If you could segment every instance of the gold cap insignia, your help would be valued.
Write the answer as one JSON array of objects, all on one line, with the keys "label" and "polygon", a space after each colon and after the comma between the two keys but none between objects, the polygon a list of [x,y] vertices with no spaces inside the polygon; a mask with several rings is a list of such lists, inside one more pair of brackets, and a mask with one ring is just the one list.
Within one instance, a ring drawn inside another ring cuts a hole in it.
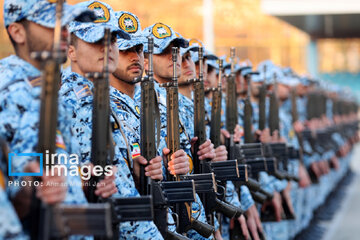
[{"label": "gold cap insignia", "polygon": [[119,23],[119,27],[123,30],[129,33],[132,33],[137,32],[138,28],[138,23],[135,17],[129,14],[125,13],[121,15],[118,22]]},{"label": "gold cap insignia", "polygon": [[101,3],[97,2],[94,2],[88,6],[88,8],[94,11],[96,16],[96,21],[95,19],[94,23],[101,23],[108,22],[110,19],[110,14],[109,10],[106,6]]},{"label": "gold cap insignia", "polygon": [[152,29],[152,33],[156,38],[161,39],[172,36],[172,33],[170,29],[167,25],[161,23],[156,23]]}]

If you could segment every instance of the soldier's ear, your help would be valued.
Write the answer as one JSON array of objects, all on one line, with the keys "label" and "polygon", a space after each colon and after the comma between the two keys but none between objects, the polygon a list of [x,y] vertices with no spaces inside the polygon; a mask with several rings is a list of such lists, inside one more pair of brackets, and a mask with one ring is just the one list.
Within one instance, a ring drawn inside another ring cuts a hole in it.
[{"label": "soldier's ear", "polygon": [[26,43],[26,30],[24,26],[20,23],[14,22],[16,23],[12,23],[8,26],[7,30],[10,37],[17,46],[22,45]]},{"label": "soldier's ear", "polygon": [[68,54],[68,58],[72,61],[70,62],[75,62],[77,61],[76,50],[74,45],[69,45]]}]

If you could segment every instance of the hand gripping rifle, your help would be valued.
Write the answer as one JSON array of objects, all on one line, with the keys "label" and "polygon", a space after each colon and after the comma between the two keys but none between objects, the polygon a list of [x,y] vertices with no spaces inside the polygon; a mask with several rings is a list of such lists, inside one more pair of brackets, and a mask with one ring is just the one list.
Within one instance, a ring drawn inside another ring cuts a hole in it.
[{"label": "hand gripping rifle", "polygon": [[[178,48],[174,47],[172,49],[173,73],[173,77],[171,82],[161,85],[166,87],[167,95],[167,145],[170,150],[168,157],[169,162],[171,155],[180,149],[179,121],[178,98],[178,91],[177,76],[176,65],[178,54]],[[188,230],[193,229],[203,236],[209,238],[214,231],[213,227],[205,223],[203,223],[192,217],[191,203],[179,203],[175,205],[174,210],[178,217],[178,221],[177,232],[183,234],[187,232]],[[180,176],[176,176],[176,181],[181,181]],[[168,175],[168,179],[173,179],[169,172]]]},{"label": "hand gripping rifle", "polygon": [[[92,144],[91,159],[94,166],[101,166],[103,170],[108,165],[112,165],[114,153],[113,140],[110,125],[110,113],[121,130],[122,126],[115,112],[111,110],[109,92],[109,73],[108,66],[110,42],[111,40],[110,29],[105,29],[104,40],[104,59],[103,72],[99,73],[90,73],[85,76],[88,78],[93,79],[94,85],[94,92],[92,126]],[[153,213],[152,196],[144,196],[142,197],[130,197],[126,198],[116,197],[112,197],[109,201],[112,207],[112,219],[114,236],[116,239],[119,231],[119,223],[126,221],[144,221],[153,219]],[[89,201],[95,203],[100,202],[104,202],[104,200],[96,196],[95,193],[97,183],[104,177],[102,176],[98,177],[91,177],[88,195]]]},{"label": "hand gripping rifle", "polygon": [[[175,232],[168,231],[168,208],[171,204],[189,202],[194,202],[195,200],[193,186],[194,185],[192,181],[173,182],[155,182],[145,175],[145,166],[140,166],[140,178],[139,191],[142,196],[152,195],[154,208],[154,222],[157,226],[164,239],[185,240],[188,238]],[[148,160],[152,159],[156,157],[156,151],[157,147],[155,138],[156,134],[155,125],[159,126],[157,130],[158,141],[159,143],[159,133],[160,121],[158,105],[154,88],[153,65],[153,53],[154,41],[152,37],[148,37],[149,68],[147,76],[141,79],[141,129],[141,153],[144,158]]]},{"label": "hand gripping rifle", "polygon": [[[194,132],[198,139],[195,145],[193,157],[194,165],[194,172],[197,176],[194,175],[186,176],[195,179],[195,185],[197,192],[200,196],[202,202],[206,211],[206,215],[211,225],[214,225],[214,211],[218,211],[231,218],[242,213],[242,210],[237,208],[218,199],[218,195],[215,177],[211,177],[210,159],[200,160],[197,154],[200,145],[206,141],[205,118],[204,96],[203,63],[204,58],[203,55],[203,49],[201,46],[199,49],[199,78],[194,81]],[[209,188],[203,188],[200,186],[203,181],[208,181],[207,185],[214,185]],[[206,189],[210,190],[207,192],[204,190]],[[197,191],[202,188],[203,190],[199,191]],[[220,135],[220,129],[219,132]]]}]

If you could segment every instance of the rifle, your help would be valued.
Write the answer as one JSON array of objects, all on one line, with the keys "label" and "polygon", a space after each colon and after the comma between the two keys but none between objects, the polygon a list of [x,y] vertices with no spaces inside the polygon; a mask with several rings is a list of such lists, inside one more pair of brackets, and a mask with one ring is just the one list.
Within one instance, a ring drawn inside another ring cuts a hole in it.
[{"label": "rifle", "polygon": [[244,133],[245,143],[253,143],[254,141],[254,139],[252,131],[252,117],[253,111],[251,103],[251,93],[250,88],[251,80],[249,76],[247,75],[246,74],[245,79],[247,82],[247,87],[248,85],[247,92],[247,96],[245,100],[244,113],[245,111],[244,118]]},{"label": "rifle", "polygon": [[279,104],[277,96],[277,75],[274,73],[273,77],[274,81],[274,88],[272,92],[270,94],[270,105],[269,118],[269,122],[270,134],[273,135],[275,130],[277,130],[279,133]]},{"label": "rifle", "polygon": [[[60,238],[65,239],[70,235],[74,234],[103,236],[110,239],[112,236],[110,210],[110,204],[95,205],[91,204],[85,206],[73,205],[65,205],[61,204],[50,206],[43,203],[33,195],[35,200],[32,204],[32,212],[31,225],[39,223],[39,226],[31,226],[31,239],[45,239]],[[31,53],[31,57],[37,59],[44,61],[42,79],[41,105],[40,109],[38,143],[38,152],[45,154],[54,154],[56,151],[56,136],[58,116],[58,93],[61,81],[60,72],[60,65],[66,61],[66,55],[61,49],[61,22],[64,0],[58,0],[56,7],[56,20],[54,32],[54,46],[52,52],[37,52]],[[72,224],[67,220],[73,218],[75,215],[77,219],[85,219],[80,223]],[[89,228],[89,226],[96,226],[100,227]],[[96,215],[96,218],[88,218]],[[98,220],[103,224],[97,224]],[[43,161],[44,167],[46,163]]]},{"label": "rifle", "polygon": [[[297,97],[296,88],[293,88],[291,91],[291,106],[292,122],[293,124],[299,120],[297,106]],[[304,148],[303,137],[301,133],[295,132],[297,138],[299,143],[299,159],[302,164],[304,163],[303,159],[304,153]]]},{"label": "rifle", "polygon": [[[167,145],[170,150],[168,157],[169,162],[171,155],[180,149],[179,121],[178,108],[178,91],[177,76],[176,65],[178,52],[178,48],[174,47],[172,49],[173,73],[172,81],[162,85],[164,87],[166,87],[167,97]],[[192,217],[191,212],[191,203],[179,203],[175,205],[175,212],[179,219],[177,228],[177,232],[182,233],[186,233],[188,230],[193,229],[201,235],[205,237],[209,237],[214,231],[213,227],[205,223],[199,221]],[[173,179],[169,172],[167,175],[168,179]],[[176,181],[181,181],[180,176],[176,176]],[[167,163],[166,166],[167,169]]]},{"label": "rifle", "polygon": [[226,139],[226,145],[228,152],[228,159],[235,159],[234,153],[235,155],[234,131],[237,124],[238,117],[236,95],[235,69],[235,49],[233,46],[230,51],[231,65],[231,72],[230,76],[227,76],[226,95],[226,126],[227,130],[230,134],[230,138]]},{"label": "rifle", "polygon": [[[198,157],[197,153],[200,145],[206,141],[205,118],[204,96],[203,63],[203,49],[201,46],[199,49],[199,62],[200,64],[199,79],[194,81],[194,132],[198,139],[195,145],[194,158],[193,156],[194,164],[194,172],[198,176],[191,175],[190,178],[195,180],[196,189],[200,197],[205,209],[207,218],[212,226],[214,223],[214,216],[213,212],[218,211],[230,218],[234,217],[236,215],[241,214],[242,210],[237,208],[218,199],[217,192],[217,186],[215,180],[215,178],[211,178],[211,176],[205,173],[211,173],[211,169],[209,163],[211,159],[208,159],[201,161]],[[206,181],[213,187],[208,188],[204,188],[210,190],[207,192],[203,190],[197,190],[201,188],[200,181]],[[218,127],[219,130],[218,135],[220,135],[220,123]]]},{"label": "rifle", "polygon": [[[60,74],[60,65],[66,61],[66,56],[61,50],[61,22],[64,0],[57,1],[56,10],[56,20],[54,32],[54,46],[52,52],[41,52],[31,53],[31,57],[45,62],[43,67],[42,82],[41,103],[39,121],[39,128],[37,152],[44,154],[48,153],[53,155],[56,151],[56,139],[58,108],[58,93],[61,81]],[[36,226],[31,226],[31,239],[49,239],[51,234],[50,226],[51,226],[53,206],[41,202],[41,200],[37,199],[34,192],[32,204],[31,225],[39,224]],[[43,166],[45,169],[46,164],[44,160]]]},{"label": "rifle", "polygon": [[217,148],[221,144],[220,140],[221,122],[221,110],[222,92],[222,88],[221,83],[223,67],[223,60],[219,60],[219,69],[218,84],[217,88],[211,89],[213,93],[212,102],[211,117],[210,130],[210,138],[212,143],[214,144],[214,148]]},{"label": "rifle", "polygon": [[[91,160],[94,166],[101,166],[104,170],[106,165],[112,164],[114,153],[112,135],[110,127],[110,114],[112,115],[116,123],[121,130],[122,125],[115,112],[110,108],[109,85],[109,74],[108,65],[110,41],[110,29],[105,29],[104,40],[104,59],[103,72],[99,73],[90,73],[86,74],[86,78],[93,79],[94,85],[94,94],[92,118],[92,139]],[[146,196],[144,197],[127,198],[115,197],[109,199],[112,209],[112,219],[114,238],[118,238],[119,223],[123,221],[132,221],[153,220],[153,211],[152,196]],[[95,195],[96,186],[97,184],[103,176],[98,177],[91,177],[88,192],[89,201],[95,203],[102,202],[105,201]]]},{"label": "rifle", "polygon": [[259,130],[264,130],[266,126],[266,97],[267,93],[266,84],[266,66],[264,66],[264,81],[261,87],[260,86],[259,97]]},{"label": "rifle", "polygon": [[[140,178],[139,191],[141,195],[153,195],[154,215],[154,222],[157,226],[160,232],[165,239],[175,239],[179,240],[187,238],[175,232],[168,231],[168,205],[183,202],[194,202],[195,200],[193,189],[194,185],[191,181],[181,182],[156,182],[145,176],[145,166],[140,166]],[[141,79],[141,124],[140,128],[141,134],[141,153],[144,158],[148,160],[156,157],[155,123],[157,120],[157,126],[160,126],[160,119],[155,119],[155,116],[159,116],[159,112],[154,88],[153,65],[153,53],[154,41],[152,37],[148,37],[149,69],[146,77]],[[159,128],[157,133],[159,134]]]}]

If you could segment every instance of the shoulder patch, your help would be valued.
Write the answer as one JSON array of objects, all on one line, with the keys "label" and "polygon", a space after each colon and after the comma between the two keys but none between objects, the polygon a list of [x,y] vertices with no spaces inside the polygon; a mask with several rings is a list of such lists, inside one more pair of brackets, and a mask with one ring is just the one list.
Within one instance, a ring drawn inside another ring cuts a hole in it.
[{"label": "shoulder patch", "polygon": [[171,37],[172,35],[172,33],[169,27],[166,25],[162,23],[157,23],[153,26],[152,31],[153,34],[156,38],[161,39],[168,37]]},{"label": "shoulder patch", "polygon": [[101,23],[108,22],[110,19],[110,13],[108,8],[103,4],[99,2],[94,2],[88,6],[88,8],[94,11],[96,16],[96,20],[93,22],[97,23]]},{"label": "shoulder patch", "polygon": [[74,87],[74,91],[76,95],[77,98],[80,99],[87,96],[91,96],[92,94],[91,90],[90,90],[88,85],[82,85]]},{"label": "shoulder patch", "polygon": [[131,15],[127,13],[125,13],[121,15],[118,22],[120,28],[125,31],[129,33],[133,33],[137,32],[138,28],[138,23],[134,16]]},{"label": "shoulder patch", "polygon": [[42,80],[43,79],[39,76],[40,77],[36,77],[30,78],[28,80],[29,84],[33,87],[36,87],[41,86]]},{"label": "shoulder patch", "polygon": [[118,109],[122,109],[121,104],[119,100],[113,100],[113,101],[116,105]]},{"label": "shoulder patch", "polygon": [[66,150],[66,147],[61,133],[58,129],[56,132],[56,147],[59,148]]},{"label": "shoulder patch", "polygon": [[132,154],[131,152],[132,156],[132,160],[133,159],[140,156],[141,155],[140,151],[140,147],[139,143],[133,143],[132,146]]}]

